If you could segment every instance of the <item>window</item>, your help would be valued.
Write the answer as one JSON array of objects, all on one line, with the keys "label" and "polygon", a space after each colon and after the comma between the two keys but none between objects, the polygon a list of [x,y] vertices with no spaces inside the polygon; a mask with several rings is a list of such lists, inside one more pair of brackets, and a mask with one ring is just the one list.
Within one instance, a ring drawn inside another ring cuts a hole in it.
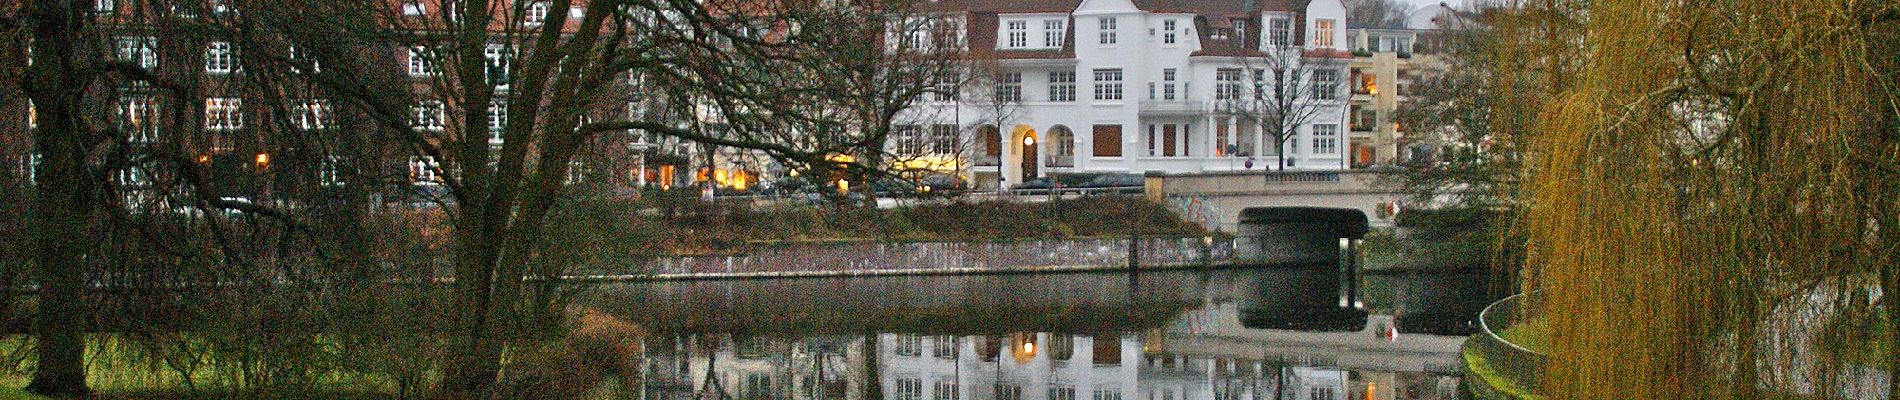
[{"label": "window", "polygon": [[414,0],[405,0],[402,4],[402,11],[404,16],[410,16],[412,17],[425,15],[425,10],[424,6],[420,1]]},{"label": "window", "polygon": [[126,133],[128,142],[135,143],[150,143],[158,140],[159,126],[156,122],[159,112],[157,105],[152,97],[140,95],[121,99],[118,112],[119,120],[119,128]]},{"label": "window", "polygon": [[[1254,96],[1255,99],[1264,99],[1270,87],[1266,75],[1267,69],[1257,68],[1253,70]],[[1277,82],[1280,76],[1279,71],[1275,71],[1275,82]]]},{"label": "window", "polygon": [[150,36],[142,36],[138,37],[117,37],[117,48],[115,61],[136,63],[139,68],[150,69],[157,67],[156,39]]},{"label": "window", "polygon": [[1076,392],[1074,386],[1062,385],[1053,386],[1048,389],[1049,394],[1047,399],[1052,400],[1076,400]]},{"label": "window", "polygon": [[1248,28],[1246,19],[1233,19],[1232,22],[1234,37],[1241,41],[1242,45],[1248,41],[1247,28]]},{"label": "window", "polygon": [[771,376],[763,373],[747,373],[744,376],[740,391],[740,398],[749,399],[769,399],[773,398],[771,391],[772,387]]},{"label": "window", "polygon": [[321,162],[318,172],[318,180],[320,185],[328,187],[335,187],[344,185],[341,175],[342,164],[341,158],[337,156],[326,156]]},{"label": "window", "polygon": [[1021,386],[1012,384],[998,384],[995,388],[995,400],[1022,400],[1022,395],[1023,389]]},{"label": "window", "polygon": [[439,166],[433,156],[410,156],[408,163],[409,176],[412,184],[431,185],[439,183],[439,178],[437,173],[439,170]]},{"label": "window", "polygon": [[1119,388],[1096,388],[1093,393],[1093,400],[1122,400],[1122,396]]},{"label": "window", "polygon": [[1176,100],[1176,86],[1175,81],[1177,77],[1177,70],[1173,68],[1163,69],[1163,97],[1164,100]]},{"label": "window", "polygon": [[1049,73],[1049,100],[1053,102],[1072,102],[1076,100],[1076,73],[1073,71],[1053,71]]},{"label": "window", "polygon": [[241,129],[245,126],[241,110],[241,99],[230,97],[214,97],[206,99],[205,108],[205,129],[210,130],[224,131]]},{"label": "window", "polygon": [[315,130],[326,129],[334,125],[334,117],[329,101],[321,99],[313,99],[301,103],[294,107],[293,112],[297,127],[303,130]]},{"label": "window", "polygon": [[311,72],[316,73],[321,73],[321,65],[319,61],[311,57],[303,50],[296,46],[289,46],[287,52],[287,56],[290,66],[289,66],[291,73],[300,74],[304,73],[303,66],[307,64],[310,68]]},{"label": "window", "polygon": [[995,101],[999,103],[1012,102],[1018,102],[1022,101],[1022,74],[1019,72],[1007,72],[1002,74],[998,78],[998,86],[995,95]]},{"label": "window", "polygon": [[1049,19],[1044,21],[1044,38],[1043,43],[1045,47],[1054,48],[1059,48],[1063,46],[1065,32],[1065,20],[1059,19]]},{"label": "window", "polygon": [[[934,337],[933,344],[933,354],[936,358],[949,359],[954,359],[956,354],[957,338],[953,336],[941,335]],[[933,128],[933,135],[938,127],[949,126],[954,128],[954,125],[935,125]]]},{"label": "window", "polygon": [[441,131],[445,129],[446,111],[444,104],[437,100],[427,100],[412,106],[412,117],[411,124],[413,129],[432,131]]},{"label": "window", "polygon": [[1216,99],[1222,100],[1235,99],[1239,99],[1241,91],[1241,82],[1242,70],[1235,68],[1222,68],[1217,70],[1215,78],[1216,82]]},{"label": "window", "polygon": [[116,9],[116,5],[114,0],[95,0],[91,11],[102,14],[106,14],[114,12]]},{"label": "window", "polygon": [[954,75],[939,76],[933,86],[933,96],[936,101],[944,102],[955,101],[958,99],[959,85],[959,77]]},{"label": "window", "polygon": [[212,42],[207,45],[205,52],[205,68],[208,73],[215,74],[227,74],[232,72],[236,69],[233,45],[228,42]]},{"label": "window", "polygon": [[1163,20],[1163,44],[1175,44],[1177,40],[1177,20],[1171,19]]},{"label": "window", "polygon": [[899,377],[894,381],[893,399],[898,400],[923,400],[923,384],[920,378],[913,377]]},{"label": "window", "polygon": [[910,356],[912,357],[921,355],[922,338],[916,335],[900,334],[895,337],[895,353],[899,356]]},{"label": "window", "polygon": [[[927,48],[926,41],[928,40],[927,33],[922,26],[909,26],[904,28],[905,29],[902,46],[906,49],[923,49]],[[917,23],[913,21],[912,24]]]},{"label": "window", "polygon": [[[891,135],[895,140],[895,152],[901,155],[916,155],[921,152],[923,131],[921,126],[913,124],[902,124],[893,126]],[[902,348],[904,339],[899,337],[900,355],[903,355]]]},{"label": "window", "polygon": [[1123,100],[1122,70],[1117,68],[1109,69],[1097,69],[1093,70],[1094,87],[1094,100]]},{"label": "window", "polygon": [[524,25],[530,27],[538,27],[544,23],[550,10],[550,4],[545,1],[536,1],[529,3],[526,7],[524,21]]},{"label": "window", "polygon": [[1337,98],[1338,85],[1339,79],[1339,71],[1335,69],[1314,69],[1312,73],[1311,83],[1312,97],[1319,100],[1333,100]]},{"label": "window", "polygon": [[1332,19],[1316,19],[1313,42],[1316,47],[1330,48],[1335,46],[1334,38],[1336,21]]},{"label": "window", "polygon": [[27,99],[27,120],[29,129],[37,129],[37,110],[36,106],[31,99]]},{"label": "window", "polygon": [[1318,400],[1334,400],[1336,393],[1333,387],[1312,387],[1309,393],[1309,399]]},{"label": "window", "polygon": [[1110,45],[1117,44],[1118,40],[1118,20],[1114,17],[1102,17],[1098,19],[1099,29],[1099,43],[1105,45]]},{"label": "window", "polygon": [[1268,27],[1269,43],[1274,46],[1281,47],[1290,46],[1292,43],[1292,26],[1290,18],[1282,16],[1271,17],[1268,21]]},{"label": "window", "polygon": [[1313,152],[1316,154],[1334,154],[1338,153],[1338,147],[1339,125],[1335,124],[1313,124]]},{"label": "window", "polygon": [[1057,361],[1067,361],[1073,358],[1074,348],[1073,336],[1060,334],[1051,334],[1048,346],[1050,359]]},{"label": "window", "polygon": [[582,183],[588,172],[585,163],[579,160],[569,161],[569,163],[564,184],[571,185]]},{"label": "window", "polygon": [[503,143],[502,135],[507,123],[507,104],[505,100],[497,100],[491,102],[487,110],[487,124],[490,135],[489,140],[490,144],[499,144]]},{"label": "window", "polygon": [[[936,154],[951,155],[956,153],[956,146],[959,135],[959,129],[957,125],[951,124],[936,124],[931,126],[931,136],[929,142],[929,153]],[[942,339],[949,338],[953,341],[950,345],[954,346],[954,338],[949,337],[939,337],[939,345],[943,344]],[[939,357],[943,356],[942,349],[939,347]]]},{"label": "window", "polygon": [[936,381],[934,385],[934,399],[939,400],[960,400],[959,395],[959,388],[954,377],[943,377]]},{"label": "window", "polygon": [[[1073,157],[1075,153],[1075,141],[1074,134],[1067,128],[1063,126],[1058,126],[1051,129],[1050,140],[1054,146],[1053,156],[1058,157]],[[1052,163],[1052,165],[1067,164],[1068,163]]]},{"label": "window", "polygon": [[485,76],[491,86],[496,86],[500,88],[505,88],[509,85],[511,64],[514,57],[513,49],[503,44],[489,44],[484,48],[485,68]]},{"label": "window", "polygon": [[1093,156],[1098,157],[1122,157],[1122,125],[1094,125],[1092,130]]},{"label": "window", "polygon": [[432,59],[435,55],[434,49],[424,46],[411,46],[408,52],[408,72],[410,76],[419,77],[433,75],[436,69]]},{"label": "window", "polygon": [[42,154],[37,153],[23,155],[20,161],[20,166],[22,171],[21,175],[25,177],[27,181],[36,183],[37,169],[41,167],[43,160]]},{"label": "window", "polygon": [[1027,47],[1027,21],[1017,20],[1012,21],[1007,21],[1006,25],[1007,31],[1007,48],[1020,48]]}]

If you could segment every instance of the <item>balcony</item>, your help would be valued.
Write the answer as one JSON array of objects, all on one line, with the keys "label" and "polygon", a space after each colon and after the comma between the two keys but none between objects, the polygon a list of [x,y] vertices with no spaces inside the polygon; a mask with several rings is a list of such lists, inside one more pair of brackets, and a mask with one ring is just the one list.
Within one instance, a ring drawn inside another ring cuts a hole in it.
[{"label": "balcony", "polygon": [[1140,114],[1145,115],[1188,115],[1206,113],[1209,109],[1208,102],[1192,100],[1143,100],[1140,106]]}]

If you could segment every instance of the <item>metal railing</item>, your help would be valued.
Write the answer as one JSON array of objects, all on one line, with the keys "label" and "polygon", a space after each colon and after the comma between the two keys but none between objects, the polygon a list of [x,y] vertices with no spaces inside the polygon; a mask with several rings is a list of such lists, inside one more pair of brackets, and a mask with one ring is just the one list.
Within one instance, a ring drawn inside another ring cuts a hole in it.
[{"label": "metal railing", "polygon": [[1521,388],[1535,392],[1539,389],[1547,356],[1504,339],[1498,333],[1514,325],[1525,322],[1536,315],[1534,305],[1527,303],[1527,294],[1517,294],[1498,301],[1486,307],[1479,315],[1480,332],[1472,337],[1467,344],[1477,350],[1497,376]]}]

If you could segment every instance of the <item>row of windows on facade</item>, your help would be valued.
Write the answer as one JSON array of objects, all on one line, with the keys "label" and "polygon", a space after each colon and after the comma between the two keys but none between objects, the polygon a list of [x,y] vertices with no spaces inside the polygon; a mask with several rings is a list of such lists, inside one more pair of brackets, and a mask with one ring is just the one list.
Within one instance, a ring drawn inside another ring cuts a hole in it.
[{"label": "row of windows on facade", "polygon": [[[115,61],[134,63],[142,68],[151,69],[158,67],[158,44],[156,38],[151,36],[124,36],[116,38]],[[513,46],[501,44],[489,44],[484,49],[484,73],[490,84],[505,87],[511,65],[518,52]],[[206,44],[203,54],[205,71],[209,74],[223,75],[241,71],[235,46],[231,42],[215,41]],[[410,46],[407,50],[407,74],[416,77],[428,77],[438,75],[441,69],[436,66],[441,53],[431,46]],[[309,64],[313,72],[321,72],[321,63],[315,60],[306,60],[298,47],[292,45],[287,53],[294,72],[302,72],[301,65]]]},{"label": "row of windows on facade", "polygon": [[[1092,69],[1093,100],[1112,101],[1125,99],[1123,70],[1118,68]],[[1162,72],[1162,82],[1148,82],[1148,100],[1175,100],[1188,98],[1186,83],[1180,79],[1176,68],[1164,68]],[[1340,72],[1335,69],[1317,68],[1310,71],[1309,83],[1311,92],[1308,98],[1315,100],[1338,100]],[[1245,96],[1244,70],[1237,68],[1223,68],[1216,71],[1215,99],[1222,100],[1240,99]],[[1048,76],[1047,102],[1076,102],[1076,73],[1072,71],[1049,71]],[[1025,102],[1022,72],[1006,72],[997,77],[996,102]],[[1284,72],[1255,68],[1252,82],[1254,99],[1262,99],[1274,92],[1270,84],[1284,78]],[[939,83],[936,101],[956,101],[953,84]],[[1267,76],[1270,71],[1276,76],[1271,78]]]},{"label": "row of windows on facade", "polygon": [[[157,121],[161,114],[159,104],[155,98],[144,94],[120,98],[115,117],[121,130],[128,133],[127,141],[134,143],[150,143],[158,140],[160,131]],[[246,125],[242,97],[211,97],[204,100],[203,128],[210,131],[231,131],[244,129]],[[328,129],[336,125],[335,114],[331,103],[324,99],[308,99],[294,102],[289,111],[291,125],[301,130],[319,130]],[[411,107],[410,123],[414,129],[439,132],[446,129],[447,111],[442,101],[425,100]],[[498,144],[502,141],[502,132],[507,123],[507,105],[505,101],[494,101],[487,107],[486,116],[489,141]],[[29,100],[27,120],[30,129],[37,129],[37,109]],[[629,115],[639,115],[641,103],[632,102],[627,105]],[[636,144],[646,144],[651,138],[646,135],[637,135]],[[589,123],[591,118],[583,117],[581,124]]]},{"label": "row of windows on facade", "polygon": [[[406,175],[410,184],[431,185],[440,183],[441,166],[433,156],[410,156],[406,163]],[[349,163],[341,156],[327,156],[320,161],[317,170],[317,184],[328,187],[340,187],[346,183],[344,171]],[[151,184],[151,174],[143,167],[134,166],[123,169],[119,172],[116,182],[129,187],[143,187]],[[37,182],[37,170],[42,167],[44,157],[38,153],[22,156],[17,173],[28,182]],[[564,182],[570,185],[582,182],[591,171],[583,161],[571,161]],[[259,162],[266,162],[268,155],[260,155]]]},{"label": "row of windows on facade", "polygon": [[[551,10],[551,1],[528,1],[526,2],[515,2],[514,6],[521,10],[522,24],[528,27],[537,27],[544,24]],[[401,6],[402,14],[407,17],[423,17],[430,14],[429,6],[424,2],[416,0],[404,0]],[[462,13],[457,6],[458,2],[444,1],[440,10],[450,22],[461,22]],[[579,6],[571,6],[569,10],[569,19],[578,19],[582,17],[584,10]]]},{"label": "row of windows on facade", "polygon": [[[1066,19],[1041,19],[1041,41],[1032,47],[1030,29],[1032,20],[1022,19],[1004,19],[1005,40],[997,45],[1002,49],[1061,48],[1064,43]],[[1287,16],[1272,16],[1267,19],[1268,29],[1268,43],[1279,48],[1293,45],[1292,18]],[[1120,42],[1119,17],[1096,17],[1098,45],[1115,45]],[[1163,19],[1160,30],[1150,30],[1150,36],[1158,35],[1162,43],[1168,45],[1177,44],[1184,30],[1180,19]],[[1314,45],[1320,47],[1331,47],[1335,45],[1333,35],[1339,23],[1333,19],[1316,19]],[[1232,28],[1220,30],[1214,39],[1226,39],[1230,33],[1234,37],[1247,37],[1248,28],[1246,19],[1231,20]]]},{"label": "row of windows on facade", "polygon": [[[943,377],[934,381],[930,394],[926,397],[924,380],[914,376],[899,376],[894,379],[893,384],[892,398],[896,400],[963,400],[960,396],[960,386],[955,377]],[[1000,400],[1023,400],[1024,385],[1013,383],[999,383],[992,388],[993,392],[989,398]],[[1057,384],[1049,386],[1046,399],[1051,400],[1078,400],[1076,386]],[[1091,400],[1123,400],[1121,388],[1115,387],[1094,388]]]}]

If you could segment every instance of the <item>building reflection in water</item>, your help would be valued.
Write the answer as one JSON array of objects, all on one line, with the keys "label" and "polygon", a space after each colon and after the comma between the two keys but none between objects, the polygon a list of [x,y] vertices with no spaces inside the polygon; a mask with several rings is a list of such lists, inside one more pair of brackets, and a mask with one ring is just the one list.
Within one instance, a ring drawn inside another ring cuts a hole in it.
[{"label": "building reflection in water", "polygon": [[649,341],[644,399],[882,399],[905,400],[991,399],[1004,400],[1219,400],[1242,399],[1324,400],[1365,399],[1455,399],[1457,378],[1444,372],[1347,371],[1302,360],[1199,357],[1160,351],[1159,331],[1097,335],[1022,333],[1003,335],[947,335],[887,334],[782,339],[707,334],[668,337]]}]

